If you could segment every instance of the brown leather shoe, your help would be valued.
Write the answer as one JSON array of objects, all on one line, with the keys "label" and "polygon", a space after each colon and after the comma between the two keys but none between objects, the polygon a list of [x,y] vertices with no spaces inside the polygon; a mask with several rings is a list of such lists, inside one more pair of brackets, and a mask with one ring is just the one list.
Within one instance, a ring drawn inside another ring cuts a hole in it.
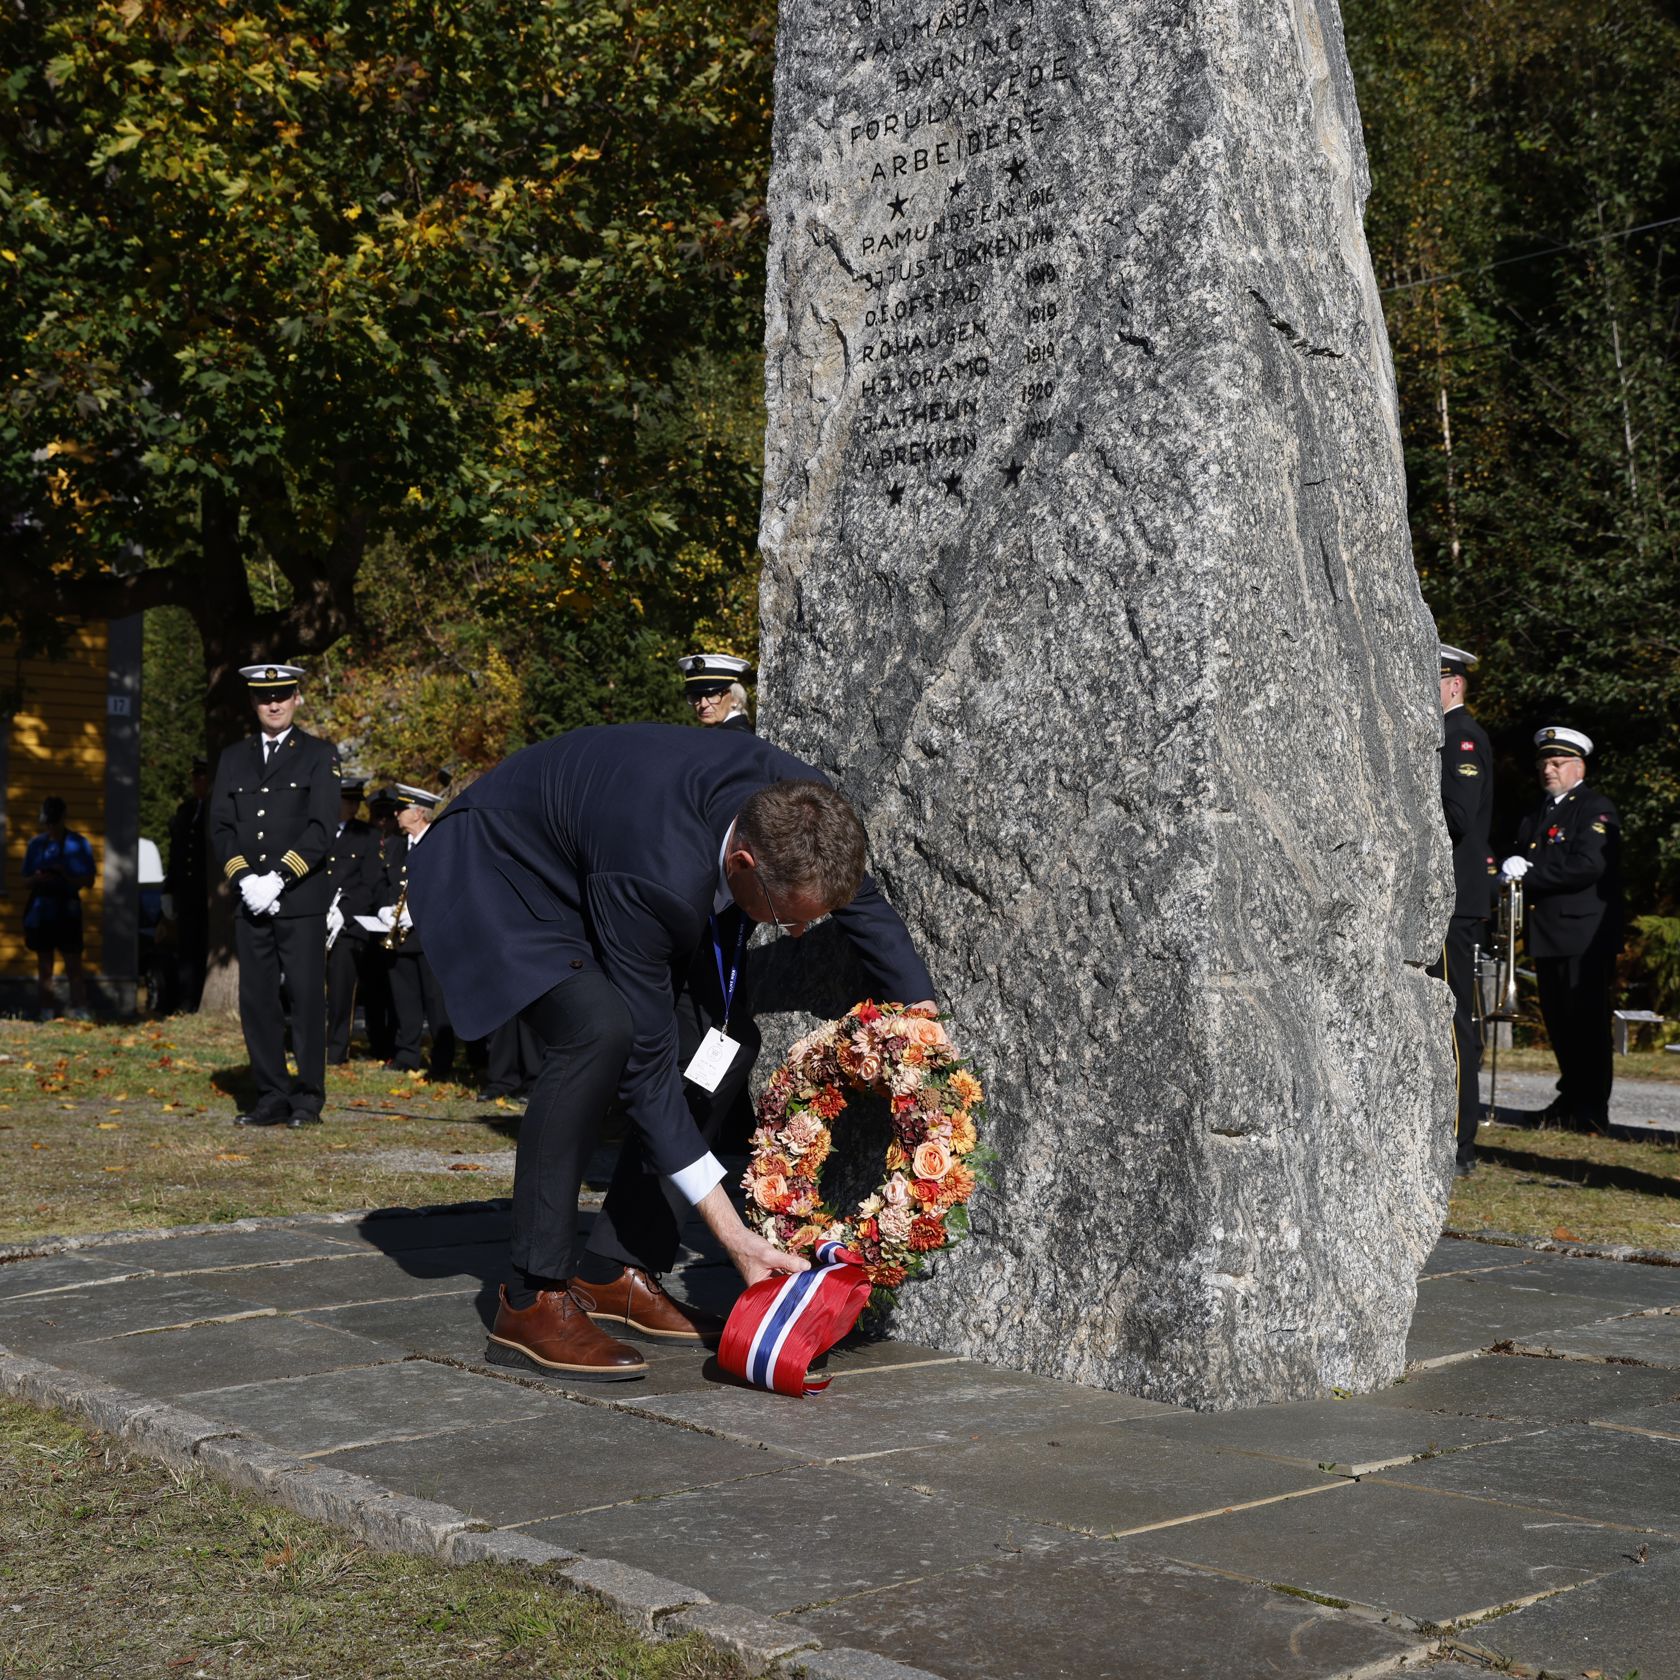
[{"label": "brown leather shoe", "polygon": [[543,1291],[532,1307],[522,1310],[511,1308],[504,1285],[499,1292],[499,1308],[486,1348],[487,1363],[542,1375],[601,1381],[625,1380],[644,1376],[649,1368],[637,1350],[597,1329],[570,1291]]},{"label": "brown leather shoe", "polygon": [[573,1278],[570,1289],[581,1307],[598,1323],[622,1324],[634,1332],[651,1338],[699,1343],[721,1337],[725,1321],[677,1301],[663,1289],[657,1277],[637,1267],[626,1267],[617,1280],[603,1284]]}]

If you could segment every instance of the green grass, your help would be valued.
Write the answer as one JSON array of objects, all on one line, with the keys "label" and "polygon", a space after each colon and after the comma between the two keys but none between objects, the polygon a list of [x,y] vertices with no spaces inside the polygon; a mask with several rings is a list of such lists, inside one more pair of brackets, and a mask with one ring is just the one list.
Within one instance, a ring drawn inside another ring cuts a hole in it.
[{"label": "green grass", "polygon": [[237,1022],[219,1017],[177,1016],[158,1023],[120,1024],[0,1022],[0,1242],[18,1242],[47,1233],[72,1234],[305,1212],[435,1203],[506,1194],[518,1113],[504,1104],[477,1102],[469,1085],[433,1085],[362,1060],[328,1072],[325,1125],[301,1130],[236,1128],[230,1124],[248,1090],[247,1062]]},{"label": "green grass", "polygon": [[195,1475],[178,1475],[51,1415],[0,1401],[0,1673],[14,1680],[456,1680],[466,1676],[591,1680],[723,1680],[744,1670],[697,1639],[657,1643],[643,1640],[606,1610],[534,1577],[489,1564],[454,1570],[429,1560],[370,1553],[340,1534]]}]

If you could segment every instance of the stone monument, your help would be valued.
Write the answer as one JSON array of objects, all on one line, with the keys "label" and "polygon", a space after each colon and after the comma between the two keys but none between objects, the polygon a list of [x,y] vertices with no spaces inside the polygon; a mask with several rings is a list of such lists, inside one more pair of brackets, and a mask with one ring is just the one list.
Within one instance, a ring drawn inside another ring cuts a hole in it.
[{"label": "stone monument", "polygon": [[[829,769],[867,817],[877,872],[916,935],[989,1088],[995,1188],[976,1201],[973,1238],[900,1296],[899,1333],[984,1360],[1199,1407],[1229,1407],[1382,1384],[1399,1374],[1418,1270],[1442,1224],[1454,1113],[1447,990],[1422,972],[1440,951],[1451,884],[1439,807],[1435,635],[1411,563],[1392,365],[1360,217],[1369,179],[1335,0],[1087,5],[1071,0],[781,0],[767,336],[768,445],[762,533],[763,731]],[[832,975],[821,931],[769,961],[808,980]]]}]

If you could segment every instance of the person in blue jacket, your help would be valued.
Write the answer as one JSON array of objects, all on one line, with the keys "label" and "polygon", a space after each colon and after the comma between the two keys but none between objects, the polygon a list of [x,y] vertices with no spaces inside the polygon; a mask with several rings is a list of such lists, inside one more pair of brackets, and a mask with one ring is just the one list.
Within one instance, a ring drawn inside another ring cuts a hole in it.
[{"label": "person in blue jacket", "polygon": [[[490,1337],[488,1360],[541,1374],[616,1380],[646,1373],[641,1354],[601,1329],[595,1318],[652,1334],[698,1339],[646,1268],[628,1265],[614,1281],[576,1283],[577,1199],[608,1105],[622,1103],[644,1166],[642,1195],[664,1195],[659,1180],[706,1222],[747,1282],[807,1267],[745,1227],[722,1185],[724,1172],[684,1096],[684,1078],[711,1091],[741,1052],[731,1002],[752,924],[769,922],[795,937],[830,912],[857,949],[875,997],[931,1008],[932,982],[902,923],[864,872],[865,833],[854,811],[813,767],[744,731],[647,725],[589,727],[524,749],[476,781],[437,820],[410,863],[408,898],[459,1033],[474,1039],[520,1015],[543,1046],[543,1060],[520,1131],[515,1165],[510,1273]],[[722,1025],[684,1065],[678,1054],[677,999],[698,952],[718,964]],[[636,1191],[618,1176],[603,1211],[622,1237],[638,1228]]]},{"label": "person in blue jacket", "polygon": [[56,1012],[54,992],[55,954],[62,955],[69,984],[72,1018],[87,1017],[85,982],[82,960],[83,929],[81,891],[95,880],[93,852],[86,838],[65,826],[66,802],[56,795],[44,799],[39,818],[40,831],[27,845],[23,874],[29,893],[24,912],[25,944],[37,957],[40,1019],[51,1020]]}]

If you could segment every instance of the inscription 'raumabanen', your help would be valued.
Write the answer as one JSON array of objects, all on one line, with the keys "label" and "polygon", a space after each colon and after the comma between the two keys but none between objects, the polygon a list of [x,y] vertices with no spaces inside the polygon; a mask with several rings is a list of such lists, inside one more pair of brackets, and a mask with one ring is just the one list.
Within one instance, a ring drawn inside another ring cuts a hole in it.
[{"label": "inscription 'raumabanen'", "polygon": [[839,157],[815,197],[846,208],[836,231],[856,290],[856,312],[844,324],[861,400],[852,422],[845,469],[863,493],[896,508],[966,505],[977,489],[976,475],[993,473],[987,487],[1015,491],[1032,468],[1035,445],[1050,436],[1058,367],[1065,358],[1062,243],[1067,139],[1078,124],[1080,45],[1041,25],[1031,0],[925,9],[885,7],[861,0],[851,24],[855,88],[868,87],[882,105],[841,111]]}]

